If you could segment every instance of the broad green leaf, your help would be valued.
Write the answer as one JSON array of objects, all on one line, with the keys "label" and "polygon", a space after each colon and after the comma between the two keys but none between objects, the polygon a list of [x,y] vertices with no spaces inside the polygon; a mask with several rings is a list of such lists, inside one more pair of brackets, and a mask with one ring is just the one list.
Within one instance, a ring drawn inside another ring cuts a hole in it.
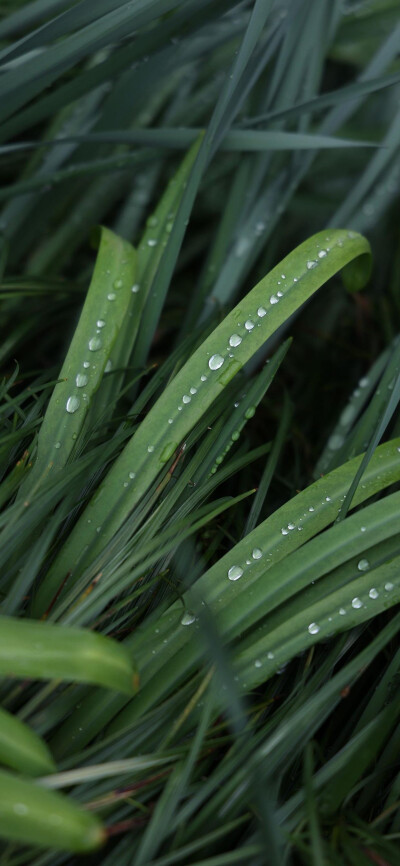
[{"label": "broad green leaf", "polygon": [[105,840],[105,833],[98,818],[89,812],[83,811],[71,800],[56,792],[47,790],[38,784],[4,771],[0,769],[0,836],[14,842],[53,848],[57,850],[83,853],[99,847]]},{"label": "broad green leaf", "polygon": [[39,776],[55,772],[56,768],[54,761],[45,742],[26,725],[15,716],[0,707],[0,762],[28,776]]},{"label": "broad green leaf", "polygon": [[2,676],[37,679],[62,679],[80,682],[89,682],[131,694],[137,686],[137,676],[128,655],[123,647],[114,641],[99,634],[82,629],[72,628],[29,620],[6,617],[0,617],[0,672]]},{"label": "broad green leaf", "polygon": [[[90,556],[95,555],[115,533],[165,465],[171,458],[187,434],[235,375],[273,333],[330,277],[346,265],[347,281],[352,279],[351,262],[361,255],[366,265],[365,278],[369,268],[369,246],[366,240],[353,232],[338,231],[319,233],[303,243],[270,272],[235,308],[195,352],[158,399],[102,483],[40,587],[35,604],[35,616],[46,610],[67,572],[73,572],[85,562],[80,553],[90,547]],[[362,275],[358,272],[356,286],[360,287]]]}]

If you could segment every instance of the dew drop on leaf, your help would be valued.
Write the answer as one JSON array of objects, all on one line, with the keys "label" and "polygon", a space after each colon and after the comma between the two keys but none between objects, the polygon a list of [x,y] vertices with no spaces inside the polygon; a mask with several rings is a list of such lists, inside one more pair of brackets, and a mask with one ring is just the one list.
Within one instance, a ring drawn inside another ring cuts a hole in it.
[{"label": "dew drop on leaf", "polygon": [[235,581],[239,579],[243,574],[243,570],[241,567],[237,566],[232,566],[228,571],[228,577],[231,581]]},{"label": "dew drop on leaf", "polygon": [[370,564],[368,560],[366,559],[362,559],[358,562],[357,567],[359,571],[367,571],[369,568]]},{"label": "dew drop on leaf", "polygon": [[66,405],[66,411],[71,414],[72,414],[77,411],[80,405],[80,400],[78,396],[73,395],[68,398]]},{"label": "dew drop on leaf", "polygon": [[208,362],[208,365],[211,370],[216,370],[220,368],[224,362],[224,358],[219,354],[213,354],[210,358]]},{"label": "dew drop on leaf", "polygon": [[318,625],[316,623],[312,622],[308,627],[308,629],[309,633],[313,635],[318,633],[320,629]]}]

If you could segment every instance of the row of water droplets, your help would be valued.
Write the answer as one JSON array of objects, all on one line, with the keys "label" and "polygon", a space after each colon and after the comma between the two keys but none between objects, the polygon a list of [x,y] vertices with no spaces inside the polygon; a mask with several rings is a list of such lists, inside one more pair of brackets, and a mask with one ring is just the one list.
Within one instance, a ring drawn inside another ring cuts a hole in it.
[{"label": "row of water droplets", "polygon": [[[74,382],[76,390],[68,396],[65,407],[68,414],[73,414],[81,407],[81,401],[87,402],[88,396],[86,392],[81,390],[88,385],[90,372],[96,370],[97,365],[86,358],[82,363],[82,368],[76,373]],[[106,320],[103,318],[98,318],[95,323],[95,327],[93,335],[89,338],[87,346],[88,352],[92,353],[96,353],[103,347],[102,334],[103,330],[106,326]],[[113,303],[117,297],[117,291],[123,287],[123,280],[119,278],[113,282],[111,290],[107,292],[106,297],[108,302]],[[109,372],[112,368],[112,363],[109,359],[106,364],[104,372]],[[136,294],[139,290],[139,285],[135,283],[132,287],[132,292]],[[59,448],[61,443],[56,443],[55,447]],[[108,277],[111,271],[107,271]],[[125,265],[126,261],[121,263]]]},{"label": "row of water droplets", "polygon": [[[240,368],[241,364],[235,360],[235,351],[242,343],[244,338],[248,336],[255,328],[260,326],[262,319],[268,314],[268,307],[259,304],[256,311],[245,317],[243,323],[237,320],[237,330],[232,333],[228,339],[228,344],[225,348],[225,354],[218,352],[212,353],[208,358],[208,370],[202,373],[198,380],[181,396],[181,401],[168,420],[168,425],[173,425],[179,415],[198,393],[208,379],[209,375],[220,370],[228,359],[227,369],[219,376],[219,381],[225,385]],[[286,274],[282,273],[277,281],[278,290],[269,297],[269,306],[275,306],[285,294],[284,290],[290,288],[291,284],[290,280],[286,283]],[[306,263],[306,270],[313,270],[323,260],[330,250],[329,246],[321,250],[317,244],[318,251],[315,259],[309,259]],[[167,461],[179,444],[175,441],[166,445],[161,456],[161,462]],[[152,453],[155,449],[155,443],[149,443],[147,447],[148,452]],[[293,276],[293,283],[297,283],[299,278]],[[241,318],[241,312],[237,309],[236,314]],[[325,240],[329,243],[330,239],[328,235]]]}]

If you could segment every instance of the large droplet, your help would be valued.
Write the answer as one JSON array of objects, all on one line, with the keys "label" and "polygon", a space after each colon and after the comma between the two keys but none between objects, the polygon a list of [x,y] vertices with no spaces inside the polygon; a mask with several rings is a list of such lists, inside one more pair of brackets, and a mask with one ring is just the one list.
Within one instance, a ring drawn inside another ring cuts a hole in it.
[{"label": "large droplet", "polygon": [[354,597],[356,598],[353,598],[351,603],[353,608],[355,609],[359,609],[360,608],[363,606],[363,602],[358,597]]},{"label": "large droplet", "polygon": [[272,295],[269,300],[270,304],[272,304],[273,305],[278,303],[279,301],[279,299],[274,295]]},{"label": "large droplet", "polygon": [[264,307],[260,306],[257,311],[257,315],[261,318],[265,316],[267,313],[266,309]]},{"label": "large droplet", "polygon": [[312,260],[308,260],[310,261],[307,261],[307,269],[310,270],[316,267],[317,265],[317,261]]},{"label": "large droplet", "polygon": [[102,342],[100,338],[98,337],[92,337],[89,341],[88,346],[89,350],[93,352],[98,351],[102,346]]},{"label": "large droplet", "polygon": [[211,370],[216,370],[220,368],[224,362],[224,358],[219,354],[213,354],[209,360],[208,365]]},{"label": "large droplet", "polygon": [[186,611],[183,615],[181,619],[181,625],[188,626],[194,623],[196,618],[194,614],[190,611]]},{"label": "large droplet", "polygon": [[78,396],[73,395],[68,398],[66,405],[66,411],[71,414],[72,414],[77,411],[80,405],[80,400]]},{"label": "large droplet", "polygon": [[317,624],[313,622],[308,627],[308,629],[309,633],[313,635],[318,633],[320,629],[318,625]]},{"label": "large droplet", "polygon": [[242,341],[242,339],[238,334],[234,334],[230,336],[229,340],[229,344],[231,347],[235,347],[239,346]]},{"label": "large droplet", "polygon": [[359,571],[365,571],[369,569],[369,561],[366,559],[361,559],[358,563],[357,567]]},{"label": "large droplet", "polygon": [[243,570],[241,567],[237,566],[232,566],[228,571],[228,577],[231,581],[235,581],[239,579],[243,574]]},{"label": "large droplet", "polygon": [[375,599],[378,598],[379,594],[376,588],[371,588],[369,592],[369,596],[371,599]]},{"label": "large droplet", "polygon": [[253,322],[250,320],[246,320],[245,325],[245,329],[249,331],[251,331],[253,328],[254,330],[254,322]]},{"label": "large droplet", "polygon": [[261,558],[262,557],[262,553],[261,549],[257,548],[254,548],[252,552],[252,555],[253,559],[257,560]]},{"label": "large droplet", "polygon": [[105,320],[102,319],[98,319],[96,323],[97,327],[101,329],[102,328],[104,327],[106,323]]},{"label": "large droplet", "polygon": [[88,382],[88,377],[86,374],[82,373],[78,373],[75,380],[76,384],[78,388],[84,387]]},{"label": "large droplet", "polygon": [[182,398],[183,403],[186,404],[190,403],[191,401],[191,397],[188,395],[184,395]]}]

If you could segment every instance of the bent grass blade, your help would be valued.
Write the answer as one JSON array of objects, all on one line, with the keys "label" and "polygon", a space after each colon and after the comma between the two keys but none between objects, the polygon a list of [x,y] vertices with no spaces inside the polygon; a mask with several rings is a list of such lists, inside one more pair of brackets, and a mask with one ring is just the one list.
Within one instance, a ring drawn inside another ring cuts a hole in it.
[{"label": "bent grass blade", "polygon": [[361,256],[363,267],[356,272],[356,288],[360,288],[369,273],[370,251],[368,242],[361,235],[343,230],[318,233],[300,245],[253,288],[201,345],[165,389],[115,463],[81,517],[39,589],[34,613],[39,616],[48,606],[61,584],[67,572],[75,572],[70,580],[75,580],[87,557],[96,555],[114,534],[172,456],[181,442],[235,375],[273,333],[326,281],[345,266],[349,279],[352,275],[351,264]]}]

